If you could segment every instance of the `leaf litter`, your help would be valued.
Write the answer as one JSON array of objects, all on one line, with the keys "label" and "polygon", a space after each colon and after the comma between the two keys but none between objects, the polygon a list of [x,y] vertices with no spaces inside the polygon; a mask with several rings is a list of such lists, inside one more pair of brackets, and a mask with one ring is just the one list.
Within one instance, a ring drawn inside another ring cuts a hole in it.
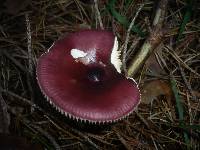
[{"label": "leaf litter", "polygon": [[[53,42],[60,37],[68,33],[83,29],[100,28],[93,1],[76,0],[72,1],[66,0],[51,1],[26,0],[20,1],[6,0],[1,7],[0,16],[0,46],[1,80],[0,85],[2,88],[1,95],[5,105],[1,105],[0,111],[6,106],[8,110],[0,116],[6,122],[4,128],[8,129],[11,136],[15,135],[16,141],[21,136],[31,143],[39,144],[44,149],[85,149],[174,149],[178,147],[180,149],[200,149],[200,145],[199,141],[200,137],[200,95],[200,80],[198,74],[200,74],[199,62],[200,58],[199,51],[199,35],[200,25],[198,21],[200,18],[200,3],[194,0],[195,8],[191,8],[190,2],[180,1],[169,1],[167,12],[164,25],[169,29],[158,49],[146,62],[145,66],[136,74],[136,79],[140,84],[142,95],[142,101],[135,112],[123,120],[109,125],[92,125],[74,121],[67,118],[54,111],[48,104],[44,103],[45,99],[41,94],[37,84],[29,74],[30,70],[30,59],[33,60],[32,67],[35,68],[35,60],[50,47]],[[131,59],[142,44],[146,37],[142,35],[151,29],[151,23],[156,3],[148,0],[144,2],[140,1],[126,0],[118,1],[106,0],[104,1],[98,1],[98,7],[103,25],[105,29],[114,31],[118,37],[120,45],[124,45],[129,24],[138,10],[140,4],[144,6],[135,21],[136,23],[129,36],[127,50],[131,55],[127,57]],[[27,42],[27,15],[29,20],[30,30],[28,36],[31,36],[31,42]],[[134,49],[130,49],[134,39],[138,39],[137,45]],[[10,117],[10,124],[7,119],[9,115]]]}]

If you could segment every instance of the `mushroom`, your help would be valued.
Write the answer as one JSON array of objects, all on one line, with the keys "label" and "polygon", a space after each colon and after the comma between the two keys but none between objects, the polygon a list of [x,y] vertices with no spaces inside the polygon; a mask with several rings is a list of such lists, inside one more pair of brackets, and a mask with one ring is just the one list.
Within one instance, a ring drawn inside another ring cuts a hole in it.
[{"label": "mushroom", "polygon": [[37,75],[38,83],[42,92],[46,96],[48,101],[62,113],[75,119],[98,123],[111,122],[119,120],[129,115],[136,107],[140,101],[140,94],[139,89],[135,80],[125,77],[121,72],[121,66],[122,64],[119,57],[120,53],[118,50],[118,43],[117,39],[112,32],[101,30],[84,30],[78,32],[72,33],[55,42],[50,48],[47,53],[44,54],[39,58],[37,68]]}]

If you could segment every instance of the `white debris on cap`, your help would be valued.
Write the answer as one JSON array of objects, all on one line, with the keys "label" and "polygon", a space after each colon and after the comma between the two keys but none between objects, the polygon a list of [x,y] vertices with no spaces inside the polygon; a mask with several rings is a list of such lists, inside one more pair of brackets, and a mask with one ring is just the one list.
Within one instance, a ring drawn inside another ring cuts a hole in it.
[{"label": "white debris on cap", "polygon": [[91,50],[87,51],[87,53],[81,50],[77,49],[71,49],[71,55],[75,60],[76,62],[80,62],[84,64],[85,65],[87,65],[96,61],[96,49]]},{"label": "white debris on cap", "polygon": [[114,66],[117,71],[117,72],[121,73],[122,62],[120,58],[121,53],[122,52],[118,50],[118,41],[116,36],[115,39],[112,51],[111,56],[111,62]]},{"label": "white debris on cap", "polygon": [[84,57],[88,54],[78,49],[71,49],[71,56],[75,59]]}]

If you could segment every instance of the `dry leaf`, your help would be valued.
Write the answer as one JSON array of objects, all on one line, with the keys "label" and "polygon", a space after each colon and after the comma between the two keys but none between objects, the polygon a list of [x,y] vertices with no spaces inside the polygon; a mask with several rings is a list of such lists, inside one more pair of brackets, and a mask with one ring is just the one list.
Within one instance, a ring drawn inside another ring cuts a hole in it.
[{"label": "dry leaf", "polygon": [[171,106],[171,101],[172,93],[170,85],[165,82],[161,80],[153,80],[155,81],[148,82],[144,85],[141,91],[141,96],[142,98],[141,103],[145,104],[149,104],[155,99],[159,96],[164,95],[166,98],[169,105],[169,102]]},{"label": "dry leaf", "polygon": [[159,47],[155,49],[154,54],[153,52],[147,60],[145,64],[146,66],[146,68],[148,68],[152,74],[156,75],[165,74],[165,71],[164,70],[160,65],[157,59],[155,54],[157,53],[159,56],[162,56],[162,50],[163,44],[161,44],[158,46]]}]

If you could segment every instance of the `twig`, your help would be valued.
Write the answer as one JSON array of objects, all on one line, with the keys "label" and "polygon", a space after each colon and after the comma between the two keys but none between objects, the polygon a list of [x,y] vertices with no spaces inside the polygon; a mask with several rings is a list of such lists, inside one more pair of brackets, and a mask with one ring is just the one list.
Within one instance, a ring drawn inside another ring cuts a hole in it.
[{"label": "twig", "polygon": [[33,63],[32,58],[33,60],[32,52],[32,48],[31,44],[32,46],[31,42],[32,44],[31,39],[31,30],[29,16],[28,14],[25,14],[26,23],[27,33],[27,42],[28,54],[28,58],[29,72],[32,76],[33,72]]},{"label": "twig", "polygon": [[97,150],[101,149],[98,145],[93,142],[87,135],[82,132],[79,131],[73,128],[71,128],[72,131],[80,136],[84,138],[84,140],[90,144],[92,146],[94,147],[92,148],[99,149]]},{"label": "twig", "polygon": [[7,105],[5,101],[2,96],[2,89],[0,84],[0,133],[9,133],[10,117],[10,116],[7,110]]},{"label": "twig", "polygon": [[[79,142],[75,142],[73,143],[60,146],[62,150],[63,149],[66,149],[67,147],[75,147],[77,145],[81,145],[81,143]],[[69,149],[70,149],[71,148],[69,148]]]},{"label": "twig", "polygon": [[87,133],[88,136],[98,141],[99,142],[100,142],[107,145],[113,146],[115,145],[104,140],[104,138],[98,135],[90,134],[92,133]]},{"label": "twig", "polygon": [[115,130],[115,132],[117,136],[121,142],[127,150],[132,150],[131,146],[127,143],[125,139],[120,135],[118,131]]},{"label": "twig", "polygon": [[103,23],[101,17],[100,12],[98,8],[98,1],[96,0],[94,0],[95,7],[97,15],[99,21],[100,27],[103,31],[104,30]]},{"label": "twig", "polygon": [[132,128],[138,131],[142,134],[146,136],[146,134],[150,134],[150,136],[153,135],[160,136],[157,138],[162,138],[160,137],[167,139],[167,140],[171,140],[171,141],[184,145],[185,146],[188,144],[184,144],[186,143],[179,141],[181,140],[174,139],[165,135],[160,133],[153,130],[149,130],[145,129],[137,128],[135,126],[131,125],[131,129]]},{"label": "twig", "polygon": [[[189,120],[191,126],[192,123],[192,110],[190,100],[189,96],[190,97],[188,93],[186,91],[186,96],[188,108],[189,119],[190,121]],[[195,117],[194,116],[194,118],[195,118]]]},{"label": "twig", "polygon": [[187,69],[191,72],[198,76],[199,78],[200,76],[200,74],[198,73],[186,64],[176,53],[167,46],[163,48],[166,50],[167,50],[168,53],[176,60],[178,60],[176,61],[180,63],[180,65],[181,65]]},{"label": "twig", "polygon": [[150,136],[153,142],[155,149],[156,150],[158,150],[158,148],[154,139],[152,135]]},{"label": "twig", "polygon": [[[26,21],[27,35],[27,40],[28,56],[28,64],[29,72],[27,74],[27,83],[29,91],[30,91],[31,101],[34,102],[35,97],[34,92],[34,88],[32,87],[34,87],[33,83],[34,85],[33,72],[33,58],[32,51],[31,32],[30,22],[28,14],[26,12],[25,17]],[[32,106],[31,111],[34,111],[33,107]]]},{"label": "twig", "polygon": [[60,146],[59,145],[55,140],[49,133],[45,131],[41,128],[38,126],[31,124],[32,125],[28,124],[31,126],[41,133],[43,135],[51,142],[55,149],[56,150],[61,150]]},{"label": "twig", "polygon": [[139,118],[145,125],[149,130],[150,128],[150,127],[148,123],[144,118],[143,116],[139,114],[137,110],[135,110],[136,114]]},{"label": "twig", "polygon": [[[76,138],[76,139],[82,141],[80,140],[85,140],[87,142],[92,146],[97,149],[100,149],[98,145],[97,146],[94,142],[93,143],[91,139],[90,141],[90,138],[85,134],[84,134],[81,132],[71,127],[70,126],[70,130],[74,132],[76,134],[77,134],[81,137],[83,138],[76,137],[78,136],[73,137],[75,136],[72,137]],[[65,131],[67,130],[65,130],[54,122],[48,115],[45,115],[46,118],[57,128],[63,132],[67,134],[70,134],[72,136],[72,134],[67,132]]]},{"label": "twig", "polygon": [[25,103],[38,110],[45,114],[46,114],[44,110],[29,100],[18,95],[10,91],[4,90],[3,88],[2,92],[7,93],[7,94],[16,98],[23,101]]},{"label": "twig", "polygon": [[135,37],[133,40],[133,41],[130,47],[127,51],[126,55],[126,59],[130,59],[129,58],[133,53],[137,45],[141,39],[140,37]]},{"label": "twig", "polygon": [[130,33],[133,26],[138,15],[142,8],[143,8],[144,4],[142,4],[137,11],[129,26],[126,37],[124,48],[123,53],[123,57],[122,61],[123,65],[123,69],[126,75],[127,72],[126,63],[126,58],[127,48],[130,36]]},{"label": "twig", "polygon": [[[191,95],[191,99],[194,101],[198,100],[197,99],[197,98],[194,94],[190,84],[191,83],[187,82],[187,80],[185,76],[185,74],[180,64],[179,65],[179,69],[181,73],[182,78],[187,88],[187,89]],[[194,113],[193,117],[192,118],[191,123],[195,120],[197,112],[197,109]],[[189,111],[189,114],[191,114],[192,110],[191,112],[191,108],[190,101],[188,100],[188,104],[189,108],[188,107]],[[200,103],[198,103],[197,108],[199,107]],[[188,96],[187,98],[188,99]]]},{"label": "twig", "polygon": [[196,101],[196,97],[193,93],[193,91],[189,82],[188,83],[184,72],[180,64],[179,65],[179,69],[183,80],[187,88],[187,89],[191,95],[193,100]]},{"label": "twig", "polygon": [[2,49],[1,51],[3,55],[7,57],[7,58],[13,62],[13,65],[14,63],[16,67],[17,66],[22,72],[27,73],[27,71],[25,67],[17,60],[9,54],[8,54],[7,50]]},{"label": "twig", "polygon": [[[187,82],[187,80],[185,76],[185,74],[183,70],[183,69],[179,63],[179,69],[181,73],[181,76],[185,84],[187,89],[191,95],[192,100],[195,101],[196,101],[196,97],[193,93],[192,88],[189,82]],[[192,110],[191,112],[191,108],[190,105],[191,107],[190,102],[188,99],[188,103],[189,109],[188,107],[189,111],[189,114],[191,114]],[[196,115],[196,112],[193,118],[194,119]],[[191,123],[194,121],[189,122]]]},{"label": "twig", "polygon": [[67,132],[67,130],[63,128],[52,120],[48,115],[44,115],[45,118],[48,119],[49,122],[59,130],[68,135],[76,139],[77,140],[81,141],[82,139],[76,136],[69,132]]},{"label": "twig", "polygon": [[[29,100],[22,97],[14,93],[4,90],[1,90],[4,92],[8,93],[8,94],[17,98],[28,104],[32,107],[39,110],[40,111],[45,114],[46,118],[48,118],[52,123],[54,122],[50,120],[48,114],[41,108],[33,103]],[[89,139],[89,137],[76,130],[71,128],[71,130],[80,136],[84,138],[84,140],[97,149],[100,149],[96,144]],[[60,126],[59,129],[61,129]]]}]

